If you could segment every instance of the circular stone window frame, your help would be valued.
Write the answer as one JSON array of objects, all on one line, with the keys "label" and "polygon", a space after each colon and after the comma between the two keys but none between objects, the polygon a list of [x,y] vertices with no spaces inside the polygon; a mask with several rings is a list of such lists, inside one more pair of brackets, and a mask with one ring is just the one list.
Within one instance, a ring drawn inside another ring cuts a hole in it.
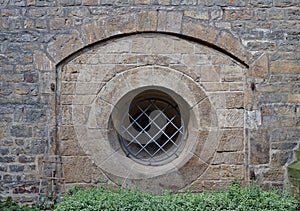
[{"label": "circular stone window frame", "polygon": [[[185,182],[188,184],[203,174],[215,152],[214,146],[217,146],[219,140],[216,113],[203,89],[194,81],[189,77],[181,72],[170,68],[155,65],[134,68],[120,73],[107,82],[90,105],[90,111],[86,123],[81,123],[73,122],[78,141],[85,152],[90,156],[97,166],[110,175],[112,179],[115,178],[116,182],[122,178],[126,180],[143,180],[163,176],[172,175],[172,172],[180,171],[182,175],[186,175]],[[185,120],[186,130],[185,145],[179,156],[168,163],[156,166],[149,166],[138,163],[130,158],[126,157],[119,144],[115,144],[117,137],[114,130],[111,126],[120,124],[115,122],[112,123],[114,112],[123,112],[123,109],[118,107],[118,105],[126,105],[139,93],[149,89],[157,89],[169,95],[177,102]],[[72,116],[80,115],[76,109],[72,109]],[[190,172],[185,168],[199,168],[195,172]],[[167,180],[158,182],[168,184],[175,181]],[[205,137],[200,136],[201,131],[204,131]],[[203,118],[195,118],[200,115]]]},{"label": "circular stone window frame", "polygon": [[[181,116],[181,112],[177,103],[167,94],[156,88],[157,89],[148,89],[136,95],[129,105],[125,101],[125,105],[119,104],[120,102],[124,102],[123,98],[127,101],[128,97],[126,96],[131,94],[130,93],[126,94],[118,103],[115,107],[126,109],[123,113],[118,111],[114,110],[111,116],[112,122],[111,126],[115,131],[119,138],[119,142],[126,156],[144,165],[163,165],[178,157],[184,147],[185,133],[185,124],[188,120],[185,121]],[[119,125],[114,125],[113,122],[121,123]],[[162,140],[161,137],[165,137]]]}]

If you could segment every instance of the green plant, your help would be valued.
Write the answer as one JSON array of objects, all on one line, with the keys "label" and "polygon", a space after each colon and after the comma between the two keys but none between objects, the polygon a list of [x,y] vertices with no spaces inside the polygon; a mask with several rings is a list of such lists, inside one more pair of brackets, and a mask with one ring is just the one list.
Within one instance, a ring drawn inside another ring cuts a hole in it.
[{"label": "green plant", "polygon": [[37,211],[37,209],[29,207],[28,205],[24,206],[20,206],[16,201],[13,201],[11,197],[8,197],[5,201],[1,202],[0,203],[0,210],[3,211]]},{"label": "green plant", "polygon": [[40,210],[53,210],[56,204],[57,204],[60,197],[59,198],[59,194],[53,191],[49,192],[47,191],[44,197],[43,195],[34,205],[34,207]]},{"label": "green plant", "polygon": [[123,189],[116,190],[104,188],[96,188],[82,189],[78,188],[72,189],[70,193],[66,195],[62,202],[55,206],[55,210],[59,211],[84,210],[82,211],[99,210],[173,210],[205,210],[209,211],[214,210],[229,210],[233,211],[250,210],[287,210],[294,211],[298,210],[299,205],[297,199],[285,193],[277,191],[264,191],[262,187],[258,185],[252,185],[245,188],[241,187],[240,183],[235,182],[226,190],[220,192],[188,193],[179,193],[173,194],[168,192],[158,195],[150,193],[145,193],[137,190]]}]

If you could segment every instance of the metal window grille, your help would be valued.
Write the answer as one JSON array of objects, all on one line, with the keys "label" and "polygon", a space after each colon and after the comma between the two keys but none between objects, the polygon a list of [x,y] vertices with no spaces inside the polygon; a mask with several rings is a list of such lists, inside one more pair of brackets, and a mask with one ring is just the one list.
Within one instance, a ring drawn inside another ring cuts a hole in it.
[{"label": "metal window grille", "polygon": [[178,154],[184,141],[183,139],[184,135],[184,125],[177,105],[173,105],[169,102],[165,100],[153,98],[143,99],[129,106],[128,112],[124,114],[121,125],[120,136],[121,144],[127,156],[132,158],[139,162],[150,165],[159,165],[161,162],[178,157]]}]

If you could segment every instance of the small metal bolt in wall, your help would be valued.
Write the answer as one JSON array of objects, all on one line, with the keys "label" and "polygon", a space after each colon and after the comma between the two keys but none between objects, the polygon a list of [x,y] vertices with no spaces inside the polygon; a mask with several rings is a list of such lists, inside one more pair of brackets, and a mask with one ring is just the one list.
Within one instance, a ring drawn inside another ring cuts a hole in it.
[{"label": "small metal bolt in wall", "polygon": [[250,87],[252,91],[254,91],[256,87],[254,82],[251,82]]},{"label": "small metal bolt in wall", "polygon": [[51,91],[55,91],[55,84],[53,83],[51,83],[50,86]]}]

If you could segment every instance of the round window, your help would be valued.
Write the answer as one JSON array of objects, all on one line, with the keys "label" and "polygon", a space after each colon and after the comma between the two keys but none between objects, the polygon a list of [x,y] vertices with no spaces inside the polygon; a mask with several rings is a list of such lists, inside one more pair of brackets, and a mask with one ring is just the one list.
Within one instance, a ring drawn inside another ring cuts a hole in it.
[{"label": "round window", "polygon": [[163,92],[158,90],[146,90],[134,97],[128,105],[127,103],[128,109],[126,109],[121,117],[120,123],[119,140],[123,150],[127,156],[142,164],[151,165],[160,165],[176,158],[181,151],[184,145],[184,123],[181,117],[180,109],[175,101],[170,96]]}]

